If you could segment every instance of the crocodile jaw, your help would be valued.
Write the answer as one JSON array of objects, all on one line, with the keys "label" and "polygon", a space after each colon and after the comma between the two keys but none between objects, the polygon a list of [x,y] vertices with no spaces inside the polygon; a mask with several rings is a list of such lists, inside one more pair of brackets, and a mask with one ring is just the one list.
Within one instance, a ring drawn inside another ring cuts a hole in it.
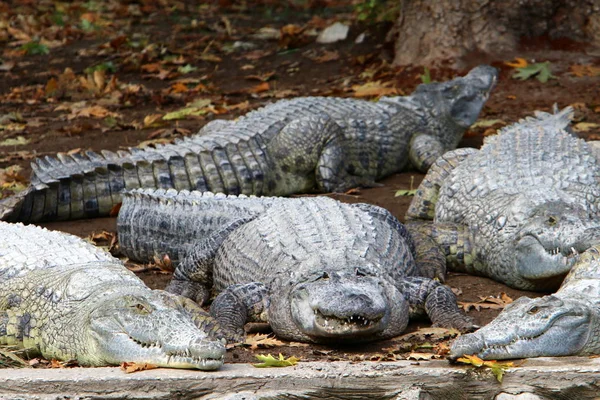
[{"label": "crocodile jaw", "polygon": [[378,334],[387,328],[390,317],[390,311],[394,303],[378,284],[359,282],[350,280],[328,283],[316,282],[300,285],[291,292],[290,299],[290,308],[292,321],[302,333],[310,337],[314,341],[346,340],[350,341],[373,340],[378,338]]},{"label": "crocodile jaw", "polygon": [[562,249],[558,247],[549,248],[541,243],[539,239],[532,235],[527,235],[518,240],[515,249],[517,256],[516,264],[522,277],[529,280],[541,280],[553,278],[557,278],[561,280],[564,275],[569,272],[579,257],[579,252],[573,245],[566,249]]},{"label": "crocodile jaw", "polygon": [[162,367],[208,370],[218,369],[223,363],[225,350],[224,343],[198,327],[187,312],[168,303],[155,291],[145,290],[141,292],[107,297],[97,302],[94,309],[89,312],[89,318],[82,345],[84,349],[79,350],[77,359],[81,365],[118,365],[124,362],[148,363]]},{"label": "crocodile jaw", "polygon": [[586,344],[591,331],[592,319],[588,308],[574,301],[562,300],[552,296],[546,296],[542,298],[532,300],[527,298],[522,298],[506,308],[496,319],[476,332],[459,337],[452,345],[450,358],[455,359],[461,356],[474,354],[483,359],[504,359],[572,355],[580,353]]}]

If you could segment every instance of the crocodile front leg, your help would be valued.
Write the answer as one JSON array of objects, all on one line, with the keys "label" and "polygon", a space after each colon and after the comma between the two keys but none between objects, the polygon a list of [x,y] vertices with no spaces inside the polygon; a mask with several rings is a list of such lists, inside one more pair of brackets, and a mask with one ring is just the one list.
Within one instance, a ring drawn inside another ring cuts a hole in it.
[{"label": "crocodile front leg", "polygon": [[208,300],[210,293],[210,287],[212,287],[212,274],[215,256],[218,249],[230,233],[254,218],[254,217],[238,219],[225,227],[214,232],[208,237],[199,241],[194,245],[175,270],[172,280],[168,285],[165,290],[171,293],[180,295],[195,300],[198,304],[202,304]]},{"label": "crocodile front leg", "polygon": [[249,321],[267,322],[267,312],[269,304],[269,300],[268,291],[264,284],[257,282],[242,284],[235,284],[228,287],[217,296],[213,302],[210,309],[210,313],[217,321],[223,330],[229,343],[243,342],[245,338],[244,324]]},{"label": "crocodile front leg", "polygon": [[476,328],[471,318],[467,316],[458,308],[456,297],[449,287],[444,285],[437,281],[421,277],[406,277],[404,281],[400,282],[401,291],[409,303],[410,307],[411,315],[419,315],[425,312],[433,323],[433,325],[445,328],[455,328],[462,332],[470,331]]},{"label": "crocodile front leg", "polygon": [[356,186],[371,186],[375,185],[373,178],[356,176],[349,174],[346,159],[348,154],[342,129],[331,117],[323,113],[316,114],[296,119],[288,123],[271,141],[268,146],[268,152],[273,160],[278,160],[272,173],[277,188],[272,195],[284,195],[292,193],[312,190],[316,187],[320,192],[340,192]]},{"label": "crocodile front leg", "polygon": [[435,213],[435,207],[439,194],[440,188],[444,182],[455,168],[463,161],[471,155],[479,151],[472,148],[461,148],[444,154],[435,161],[429,170],[416,192],[406,214],[406,219],[422,219],[433,220]]},{"label": "crocodile front leg", "polygon": [[[406,225],[413,237],[428,237],[436,243],[441,250],[445,258],[447,266],[456,271],[471,273],[476,273],[476,269],[478,265],[478,258],[477,253],[473,244],[473,237],[470,230],[465,225],[450,223],[434,223],[423,221],[410,221]],[[427,248],[422,245],[424,250]]]}]

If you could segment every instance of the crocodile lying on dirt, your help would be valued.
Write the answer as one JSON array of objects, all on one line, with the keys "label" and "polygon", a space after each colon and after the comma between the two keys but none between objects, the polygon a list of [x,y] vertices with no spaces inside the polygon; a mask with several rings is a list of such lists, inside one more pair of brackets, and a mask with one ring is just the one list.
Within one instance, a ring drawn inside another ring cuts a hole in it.
[{"label": "crocodile lying on dirt", "polygon": [[455,359],[466,354],[474,354],[484,359],[500,359],[554,356],[600,354],[600,245],[596,245],[581,255],[556,294],[534,299],[522,297],[506,307],[495,320],[474,333],[459,337],[451,346],[451,358]]},{"label": "crocodile lying on dirt", "polygon": [[232,341],[241,341],[244,335],[244,324],[248,319],[268,322],[278,337],[296,341],[329,343],[369,341],[396,336],[405,329],[410,315],[426,312],[434,324],[466,330],[473,328],[472,321],[457,309],[456,299],[450,288],[431,278],[443,278],[445,273],[444,256],[430,239],[418,240],[415,245],[403,225],[387,211],[379,207],[365,204],[345,204],[326,197],[298,198],[265,198],[217,195],[210,193],[137,189],[125,194],[117,222],[119,241],[125,255],[144,262],[164,253],[178,264],[167,290],[203,302],[208,299],[211,286],[218,295],[211,307],[211,312]]},{"label": "crocodile lying on dirt", "polygon": [[409,228],[431,235],[446,251],[448,264],[458,270],[489,277],[515,288],[530,290],[555,290],[576,261],[580,252],[584,251],[600,239],[600,220],[598,216],[600,189],[600,166],[588,144],[567,132],[573,111],[570,107],[554,114],[536,112],[536,118],[531,117],[503,129],[498,135],[487,138],[481,150],[457,149],[439,158],[429,171],[418,190],[407,213],[407,219],[433,219],[433,223],[408,223]]},{"label": "crocodile lying on dirt", "polygon": [[217,120],[208,124],[197,134],[154,149],[131,149],[127,151],[78,154],[38,159],[32,165],[31,185],[24,191],[0,202],[0,220],[28,222],[85,218],[108,215],[115,204],[120,203],[122,190],[137,188],[189,189],[237,194],[272,195],[276,196],[311,191],[342,191],[361,185],[371,185],[375,180],[401,170],[409,162],[424,172],[439,155],[456,147],[466,129],[476,120],[496,81],[497,71],[491,66],[478,66],[466,75],[447,82],[420,85],[411,96],[383,98],[378,102],[339,98],[307,97],[279,101],[233,121]]},{"label": "crocodile lying on dirt", "polygon": [[223,343],[215,337],[220,334],[217,323],[191,300],[162,291],[151,290],[119,261],[109,254],[74,236],[37,227],[0,222],[0,331],[0,344],[17,345],[35,350],[48,359],[75,360],[81,365],[91,366],[118,365],[122,362],[148,363],[163,367],[213,370],[222,366],[225,349]]}]

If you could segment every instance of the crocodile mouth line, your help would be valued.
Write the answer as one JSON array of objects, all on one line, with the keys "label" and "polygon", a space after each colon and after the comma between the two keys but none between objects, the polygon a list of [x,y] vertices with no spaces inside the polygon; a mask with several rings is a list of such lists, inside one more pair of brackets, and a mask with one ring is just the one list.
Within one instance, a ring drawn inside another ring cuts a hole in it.
[{"label": "crocodile mouth line", "polygon": [[192,354],[189,348],[183,351],[167,351],[157,342],[144,342],[129,336],[130,341],[131,340],[142,348],[150,351],[151,355],[161,355],[167,358],[166,364],[186,364],[195,365],[204,368],[208,367],[211,368],[220,366],[224,361],[224,355],[217,357],[200,357],[192,355]]},{"label": "crocodile mouth line", "polygon": [[487,356],[490,353],[496,354],[497,353],[509,353],[510,347],[513,346],[519,342],[533,342],[545,335],[554,326],[556,322],[564,318],[573,317],[579,317],[578,313],[569,312],[565,312],[556,316],[549,321],[547,328],[541,331],[537,334],[529,335],[517,335],[507,343],[499,344],[493,344],[485,343],[481,353],[486,353]]},{"label": "crocodile mouth line", "polygon": [[347,318],[339,318],[335,316],[326,315],[315,308],[314,313],[316,323],[322,327],[329,330],[348,329],[367,330],[380,321],[380,318],[374,320],[355,314]]},{"label": "crocodile mouth line", "polygon": [[550,248],[544,245],[542,241],[534,234],[526,234],[519,239],[519,242],[526,241],[529,237],[529,240],[534,241],[548,256],[555,257],[559,257],[562,259],[563,263],[567,264],[570,262],[574,262],[576,258],[581,254],[574,246],[566,247],[561,247],[559,246]]}]

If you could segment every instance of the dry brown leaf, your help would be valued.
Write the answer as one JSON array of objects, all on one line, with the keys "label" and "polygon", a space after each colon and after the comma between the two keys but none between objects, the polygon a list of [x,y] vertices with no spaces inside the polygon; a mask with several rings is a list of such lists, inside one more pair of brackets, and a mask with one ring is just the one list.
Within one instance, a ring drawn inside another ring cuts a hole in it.
[{"label": "dry brown leaf", "polygon": [[270,90],[270,86],[268,82],[261,82],[261,83],[257,85],[246,89],[245,92],[250,93],[255,93],[253,94],[264,92]]},{"label": "dry brown leaf", "polygon": [[362,97],[381,96],[394,95],[399,94],[399,90],[391,86],[393,82],[387,82],[375,81],[373,82],[368,82],[362,85],[353,85],[352,88],[354,92],[354,97]]},{"label": "dry brown leaf", "polygon": [[262,334],[258,333],[254,335],[249,335],[244,343],[245,346],[250,346],[250,350],[255,350],[259,348],[268,348],[285,345],[285,343],[277,339],[271,334]]},{"label": "dry brown leaf", "polygon": [[527,67],[528,63],[524,58],[515,57],[514,62],[504,62],[504,64],[510,67],[515,68],[522,68]]},{"label": "dry brown leaf", "polygon": [[112,112],[101,106],[96,105],[92,106],[79,109],[74,109],[66,118],[70,120],[81,117],[96,118],[114,117],[118,117],[119,115],[118,113]]},{"label": "dry brown leaf", "polygon": [[161,257],[154,255],[153,260],[155,266],[158,267],[159,271],[165,273],[170,273],[174,272],[175,268],[170,258],[167,254],[165,254]]},{"label": "dry brown leaf", "polygon": [[458,302],[459,307],[463,308],[466,313],[472,308],[479,312],[482,308],[485,309],[490,309],[501,310],[507,305],[513,302],[513,299],[509,297],[506,293],[502,292],[498,297],[491,296],[485,297],[479,295],[480,301],[474,302]]},{"label": "dry brown leaf", "polygon": [[159,368],[155,365],[146,363],[124,362],[122,362],[120,368],[126,373],[131,373],[146,370],[154,369]]},{"label": "dry brown leaf", "polygon": [[254,80],[258,80],[264,82],[268,81],[270,79],[275,75],[275,71],[269,71],[271,72],[266,72],[259,75],[249,75],[245,77],[245,79]]},{"label": "dry brown leaf", "polygon": [[227,106],[227,107],[230,111],[234,110],[238,110],[243,111],[249,108],[250,106],[250,104],[248,100],[246,100],[246,101],[232,105]]},{"label": "dry brown leaf", "polygon": [[184,83],[180,82],[176,82],[169,88],[169,92],[172,93],[184,93],[188,91],[189,90],[187,86]]},{"label": "dry brown leaf", "polygon": [[591,65],[572,65],[570,68],[573,75],[578,77],[582,77],[586,76],[593,77],[600,76],[600,67],[598,67]]}]

